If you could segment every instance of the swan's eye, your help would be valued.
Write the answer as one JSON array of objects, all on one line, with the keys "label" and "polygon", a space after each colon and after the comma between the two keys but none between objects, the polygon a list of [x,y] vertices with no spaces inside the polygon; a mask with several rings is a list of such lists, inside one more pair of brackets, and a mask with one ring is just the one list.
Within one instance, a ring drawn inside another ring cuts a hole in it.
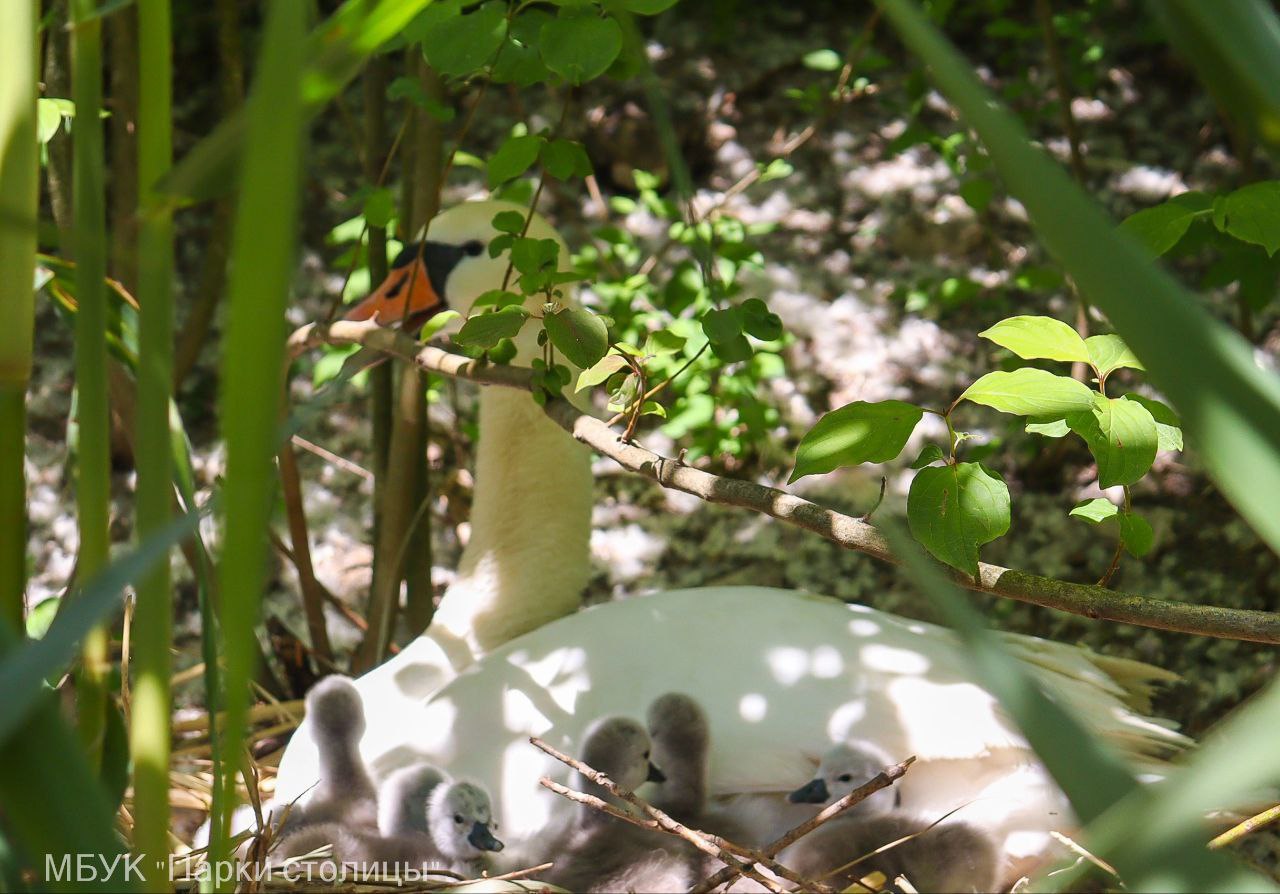
[{"label": "swan's eye", "polygon": [[464,824],[464,818],[459,814],[455,814],[453,818],[454,818],[455,823],[460,824]]},{"label": "swan's eye", "polygon": [[852,781],[852,774],[843,774],[838,777],[838,781],[847,783]]},{"label": "swan's eye", "polygon": [[463,250],[467,255],[472,257],[480,255],[484,250],[484,244],[478,240],[470,240],[462,246]]},{"label": "swan's eye", "polygon": [[643,755],[644,760],[649,760],[650,756],[650,751],[646,750]]}]

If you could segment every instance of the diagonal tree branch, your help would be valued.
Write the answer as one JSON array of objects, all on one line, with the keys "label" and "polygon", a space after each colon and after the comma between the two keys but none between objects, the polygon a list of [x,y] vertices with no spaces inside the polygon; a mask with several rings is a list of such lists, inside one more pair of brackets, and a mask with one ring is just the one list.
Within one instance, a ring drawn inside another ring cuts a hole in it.
[{"label": "diagonal tree branch", "polygon": [[[900,562],[875,526],[777,489],[708,473],[620,440],[620,435],[599,419],[585,415],[565,400],[548,400],[545,413],[575,438],[629,470],[671,489],[683,491],[710,502],[747,508],[817,534],[846,549],[855,550],[893,564]],[[1280,613],[1209,606],[1122,593],[1094,585],[1068,582],[981,562],[976,578],[948,569],[953,580],[963,587],[1095,619],[1103,619],[1170,631],[1244,641],[1280,644]],[[410,336],[369,322],[342,322],[306,325],[291,335],[288,348],[292,358],[322,344],[354,344],[415,362],[421,368],[476,383],[531,390],[531,370],[518,367],[489,365],[414,341]]]}]

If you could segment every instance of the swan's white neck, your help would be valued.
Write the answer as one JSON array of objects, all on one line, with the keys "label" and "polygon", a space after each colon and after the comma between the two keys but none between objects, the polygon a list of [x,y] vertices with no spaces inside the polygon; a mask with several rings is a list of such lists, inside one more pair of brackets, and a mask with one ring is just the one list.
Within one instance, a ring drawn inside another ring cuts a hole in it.
[{"label": "swan's white neck", "polygon": [[577,610],[590,570],[589,548],[592,488],[589,451],[548,419],[526,392],[493,386],[482,389],[480,401],[480,430],[471,521],[472,536],[462,556],[458,577],[443,596],[429,635],[440,643],[447,639],[468,647],[473,659],[522,634]]}]

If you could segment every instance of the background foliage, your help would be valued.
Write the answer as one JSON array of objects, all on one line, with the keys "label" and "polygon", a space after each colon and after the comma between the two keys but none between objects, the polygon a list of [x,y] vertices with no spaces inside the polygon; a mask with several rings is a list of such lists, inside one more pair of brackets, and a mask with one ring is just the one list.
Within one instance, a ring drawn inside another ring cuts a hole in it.
[{"label": "background foliage", "polygon": [[[15,886],[33,854],[117,849],[107,817],[124,802],[129,843],[154,851],[251,790],[248,757],[269,766],[287,723],[251,701],[297,698],[321,672],[368,666],[424,628],[461,546],[475,428],[473,397],[453,383],[389,365],[356,374],[349,349],[327,348],[284,370],[285,325],[326,318],[371,288],[439,206],[486,194],[539,207],[574,246],[573,274],[557,274],[557,245],[528,238],[520,214],[494,220],[513,262],[507,287],[486,297],[453,338],[458,349],[508,363],[523,326],[543,330],[535,394],[585,393],[630,436],[710,470],[792,486],[821,502],[903,526],[937,560],[972,574],[980,558],[1047,575],[1187,601],[1272,610],[1280,593],[1275,506],[1280,496],[1280,389],[1275,376],[1280,195],[1270,149],[1277,135],[1275,16],[1266,4],[1231,0],[1209,19],[1199,4],[929,2],[762,4],[641,0],[296,2],[184,4],[71,2],[6,8],[5,75],[0,104],[2,301],[0,541],[28,549],[0,560],[0,582],[27,578],[25,604],[5,582],[4,611],[31,640],[0,626],[0,724],[0,876]],[[957,625],[977,644],[989,643],[921,564],[913,580],[759,520],[686,505],[631,479],[601,476],[591,599],[668,585],[753,582],[807,588]],[[1207,748],[1183,787],[1160,798],[1088,786],[1108,771],[1053,763],[1051,742],[1085,740],[1068,718],[1038,719],[1027,728],[1132,887],[1225,888],[1247,883],[1193,846],[1205,793],[1277,782],[1274,761],[1243,762],[1225,746]],[[982,597],[988,621],[1174,667],[1187,677],[1159,706],[1199,734],[1257,690],[1275,669],[1273,650],[1084,620]],[[982,670],[1015,705],[1021,691],[997,656]],[[139,586],[127,649],[118,607],[125,583]],[[25,48],[41,68],[40,88],[16,76]],[[1126,850],[1116,831],[1166,816]],[[1236,723],[1259,729],[1275,707],[1261,700]],[[37,366],[29,370],[33,233]],[[1250,856],[1273,866],[1270,839],[1255,837]],[[404,420],[389,410],[402,388],[416,412]],[[518,307],[530,293],[546,299],[539,316]],[[174,555],[172,583],[148,568]],[[49,689],[75,703],[67,724]],[[27,462],[26,505],[12,482]],[[27,207],[37,160],[40,205]]]}]

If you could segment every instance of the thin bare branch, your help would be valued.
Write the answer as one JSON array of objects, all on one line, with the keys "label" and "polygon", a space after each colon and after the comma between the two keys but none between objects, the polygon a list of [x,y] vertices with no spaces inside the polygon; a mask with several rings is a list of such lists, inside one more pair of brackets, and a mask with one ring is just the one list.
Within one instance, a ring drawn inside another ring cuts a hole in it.
[{"label": "thin bare branch", "polygon": [[[898,561],[877,527],[775,488],[712,474],[659,455],[637,445],[621,443],[618,433],[598,419],[584,415],[565,400],[550,400],[544,409],[548,416],[577,439],[631,471],[669,488],[697,496],[705,501],[750,509],[819,535],[838,545],[896,565]],[[1280,613],[1220,607],[1121,593],[1093,585],[1064,581],[981,562],[976,578],[950,570],[950,577],[962,587],[1095,619],[1103,619],[1170,631],[1244,641],[1280,644]],[[411,360],[423,369],[479,383],[531,390],[531,370],[517,367],[488,365],[430,346],[423,346],[404,334],[372,323],[343,321],[325,327],[312,323],[294,332],[288,343],[293,357],[322,344],[354,344]]]}]

